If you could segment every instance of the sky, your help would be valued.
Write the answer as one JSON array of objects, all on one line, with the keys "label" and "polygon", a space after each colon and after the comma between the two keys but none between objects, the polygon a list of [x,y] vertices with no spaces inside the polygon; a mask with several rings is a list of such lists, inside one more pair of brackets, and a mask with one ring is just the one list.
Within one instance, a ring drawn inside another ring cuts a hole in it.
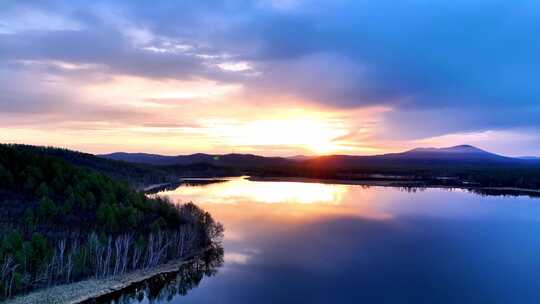
[{"label": "sky", "polygon": [[94,153],[121,151],[158,153],[172,155],[200,152],[215,153],[251,153],[265,155],[376,154],[400,151],[416,147],[438,147],[469,144],[510,156],[540,156],[540,35],[540,0],[317,0],[79,1],[46,1],[0,0],[0,141],[64,147]]}]

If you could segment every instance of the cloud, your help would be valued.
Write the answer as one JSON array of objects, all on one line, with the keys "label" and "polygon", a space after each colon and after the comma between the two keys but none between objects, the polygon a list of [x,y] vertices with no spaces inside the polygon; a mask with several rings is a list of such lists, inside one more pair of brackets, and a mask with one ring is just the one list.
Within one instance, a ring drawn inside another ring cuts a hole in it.
[{"label": "cloud", "polygon": [[[241,88],[234,97],[219,97],[239,108],[282,108],[288,105],[312,107],[338,112],[377,107],[386,109],[377,126],[371,128],[372,135],[388,140],[414,140],[446,135],[540,127],[540,88],[537,84],[540,46],[536,31],[540,26],[540,3],[532,0],[427,1],[421,0],[396,1],[392,0],[366,1],[341,0],[331,1],[274,0],[164,1],[99,1],[4,1],[0,15],[0,106],[1,114],[72,113],[74,108],[85,109],[79,119],[94,117],[92,113],[127,113],[124,119],[133,123],[143,115],[146,126],[177,124],[154,109],[140,106],[181,107],[186,99],[202,101],[209,98],[177,98],[188,94],[166,97],[125,95],[91,100],[80,94],[85,89],[124,77],[141,79],[148,84],[179,82],[215,83],[214,88]],[[194,107],[184,109],[188,113],[202,113]],[[215,105],[216,112],[226,112],[223,105]],[[352,122],[360,117],[348,117]]]}]

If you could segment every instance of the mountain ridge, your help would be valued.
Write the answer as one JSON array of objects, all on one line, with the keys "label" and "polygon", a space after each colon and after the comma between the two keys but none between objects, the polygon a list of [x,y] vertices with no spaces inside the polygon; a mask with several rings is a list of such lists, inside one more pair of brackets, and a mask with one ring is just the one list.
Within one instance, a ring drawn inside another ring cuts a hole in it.
[{"label": "mountain ridge", "polygon": [[221,154],[193,153],[195,154],[170,156],[154,154],[140,153],[114,152],[114,153],[96,155],[100,157],[113,160],[164,166],[173,165],[188,165],[200,163],[205,163],[215,165],[239,166],[242,167],[246,165],[253,166],[260,166],[276,164],[286,164],[293,161],[283,157],[268,157],[251,154],[241,154],[237,153]]},{"label": "mountain ridge", "polygon": [[490,152],[471,145],[457,145],[457,146],[438,148],[430,147],[420,147],[402,152],[367,156],[359,155],[338,155],[316,156],[269,157],[252,154],[241,154],[237,153],[221,154],[193,153],[193,154],[172,156],[155,154],[143,153],[113,152],[115,153],[97,155],[100,157],[115,160],[138,163],[158,165],[184,165],[198,163],[206,163],[220,165],[227,165],[231,166],[236,165],[257,165],[262,166],[266,165],[281,164],[286,164],[292,162],[307,162],[328,159],[338,159],[363,162],[368,161],[414,161],[423,160],[427,161],[494,162],[514,162],[527,161],[528,159],[508,157]]}]

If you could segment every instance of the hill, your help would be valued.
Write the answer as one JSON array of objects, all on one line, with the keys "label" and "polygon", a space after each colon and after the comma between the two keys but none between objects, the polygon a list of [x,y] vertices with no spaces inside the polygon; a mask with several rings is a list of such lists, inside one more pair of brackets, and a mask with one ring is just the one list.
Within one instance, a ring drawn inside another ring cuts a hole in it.
[{"label": "hill", "polygon": [[433,160],[450,161],[473,162],[483,161],[488,162],[507,162],[518,161],[520,160],[488,152],[470,145],[460,145],[446,148],[417,148],[401,153],[388,154],[372,157],[375,158],[409,160]]},{"label": "hill", "polygon": [[469,145],[461,145],[447,148],[417,148],[406,152],[367,156],[335,155],[315,157],[295,162],[291,165],[283,167],[265,167],[257,171],[255,175],[263,177],[300,177],[330,179],[357,180],[409,181],[416,185],[440,185],[462,187],[476,186],[491,187],[512,187],[536,189],[540,189],[540,162],[536,160],[531,160],[507,157],[488,152]]},{"label": "hill", "polygon": [[485,151],[481,149],[468,145],[460,145],[458,146],[443,148],[416,148],[405,152],[368,156],[333,155],[329,156],[323,156],[311,159],[306,162],[308,164],[322,164],[328,168],[341,169],[363,167],[402,167],[429,166],[433,167],[454,165],[459,166],[469,166],[473,165],[480,166],[494,165],[499,166],[503,165],[508,166],[534,164],[524,159],[507,157]]},{"label": "hill", "polygon": [[277,157],[266,157],[249,154],[206,154],[200,153],[188,155],[169,156],[140,153],[126,153],[122,152],[100,155],[104,159],[142,164],[163,166],[178,165],[207,164],[219,167],[232,167],[242,169],[258,169],[272,167],[276,168],[289,167],[294,167],[300,164],[310,165],[317,164],[328,169],[343,169],[362,166],[390,166],[401,165],[405,166],[422,164],[426,165],[455,164],[461,165],[466,164],[527,164],[527,159],[513,158],[491,153],[469,145],[461,145],[447,148],[416,148],[406,152],[367,156],[337,155],[321,156],[317,157],[297,156],[287,158]]},{"label": "hill", "polygon": [[[234,170],[225,170],[214,165],[194,161],[178,164],[154,162],[141,162],[134,158],[126,157],[106,158],[87,153],[58,148],[26,145],[9,145],[20,151],[25,151],[29,153],[57,158],[73,165],[86,168],[91,169],[115,179],[124,181],[137,188],[143,188],[148,185],[173,182],[184,176],[195,177],[199,176],[203,177],[216,176],[235,175]],[[152,155],[148,154],[140,153],[140,155]]]},{"label": "hill", "polygon": [[129,181],[132,185],[155,184],[176,181],[180,177],[211,177],[249,175],[253,176],[300,177],[357,180],[374,179],[391,179],[390,176],[419,181],[425,184],[440,184],[443,180],[445,185],[454,186],[473,185],[540,188],[540,162],[536,160],[507,157],[496,154],[468,145],[460,145],[446,148],[418,148],[403,152],[369,156],[336,155],[313,157],[295,157],[291,158],[267,157],[249,154],[205,154],[201,153],[189,155],[168,156],[140,153],[116,153],[100,156],[60,149],[26,146],[17,146],[22,149],[62,158],[70,163],[94,169],[113,177]]},{"label": "hill", "polygon": [[223,228],[210,215],[192,204],[178,206],[159,198],[149,198],[133,189],[126,183],[117,181],[94,170],[73,165],[57,157],[47,156],[33,148],[11,145],[0,145],[0,236],[0,300],[11,295],[54,284],[67,283],[90,277],[102,277],[119,274],[135,269],[152,267],[212,245],[220,236]]},{"label": "hill", "polygon": [[281,166],[291,164],[294,160],[278,157],[267,157],[250,154],[208,154],[200,153],[188,155],[169,156],[141,153],[133,153],[117,152],[115,153],[99,155],[97,156],[111,160],[131,162],[141,164],[147,164],[163,166],[172,165],[189,165],[205,163],[215,166],[222,167],[249,168],[255,168],[267,166]]}]

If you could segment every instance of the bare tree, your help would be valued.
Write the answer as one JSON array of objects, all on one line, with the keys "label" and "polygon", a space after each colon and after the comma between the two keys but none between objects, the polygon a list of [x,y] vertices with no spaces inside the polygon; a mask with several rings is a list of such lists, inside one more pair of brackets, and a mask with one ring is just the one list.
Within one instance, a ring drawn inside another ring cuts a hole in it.
[{"label": "bare tree", "polygon": [[64,256],[66,248],[66,241],[65,239],[61,239],[58,243],[57,256],[57,266],[56,268],[57,276],[61,276],[63,273],[64,260]]},{"label": "bare tree", "polygon": [[103,267],[102,276],[104,277],[108,275],[109,274],[109,270],[112,254],[112,238],[110,235],[108,238],[106,250],[104,264],[103,262]]},{"label": "bare tree", "polygon": [[122,248],[121,263],[121,272],[123,275],[126,271],[128,266],[129,260],[129,251],[132,242],[133,236],[132,234],[126,234],[124,235],[123,235],[121,239],[122,239],[121,243],[123,250]]},{"label": "bare tree", "polygon": [[4,287],[4,293],[5,297],[10,297],[14,279],[13,274],[18,267],[19,266],[15,264],[13,257],[11,255],[7,255],[9,256],[4,257],[4,262],[1,267],[0,276],[2,284]]}]

